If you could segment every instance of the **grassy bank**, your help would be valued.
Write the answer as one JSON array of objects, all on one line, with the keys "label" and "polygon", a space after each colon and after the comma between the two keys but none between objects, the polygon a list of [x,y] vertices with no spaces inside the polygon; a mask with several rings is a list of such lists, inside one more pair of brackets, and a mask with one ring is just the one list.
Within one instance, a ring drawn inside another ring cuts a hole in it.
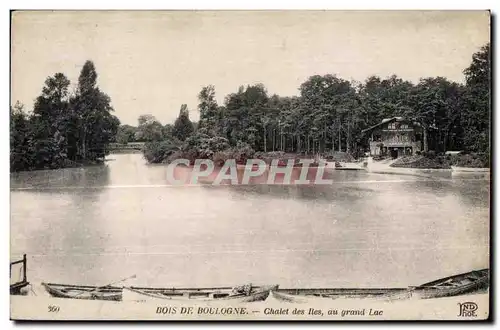
[{"label": "grassy bank", "polygon": [[[317,154],[296,153],[289,153],[281,151],[261,152],[257,152],[247,143],[239,142],[235,145],[230,145],[226,138],[219,136],[213,136],[202,133],[198,133],[191,136],[184,141],[180,141],[176,139],[167,139],[160,141],[154,141],[145,143],[142,151],[146,160],[150,163],[170,163],[175,160],[180,159],[187,159],[192,166],[197,159],[209,159],[213,161],[216,166],[221,166],[228,160],[235,160],[237,164],[246,164],[248,159],[258,159],[262,160],[267,164],[271,164],[272,161],[278,161],[280,165],[286,165],[290,159],[294,159],[296,164],[301,159],[313,159],[317,158]],[[355,159],[349,154],[344,152],[328,152],[320,155],[320,157],[329,161],[350,162]]]},{"label": "grassy bank", "polygon": [[109,154],[137,154],[144,153],[140,150],[134,149],[117,149],[115,150],[110,150]]},{"label": "grassy bank", "polygon": [[398,159],[390,165],[391,167],[425,169],[451,169],[451,166],[474,168],[489,168],[490,166],[489,155],[485,154],[469,153],[471,154],[443,155],[436,155],[431,152],[423,155],[419,155],[402,157]]}]

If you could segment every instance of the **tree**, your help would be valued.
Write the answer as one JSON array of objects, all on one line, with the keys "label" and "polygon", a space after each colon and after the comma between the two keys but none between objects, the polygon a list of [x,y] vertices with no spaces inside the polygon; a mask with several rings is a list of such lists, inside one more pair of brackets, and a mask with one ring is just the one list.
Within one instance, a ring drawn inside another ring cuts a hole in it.
[{"label": "tree", "polygon": [[179,115],[174,124],[173,130],[172,131],[172,135],[179,140],[183,141],[193,133],[194,129],[192,124],[189,118],[189,112],[185,103],[181,107]]},{"label": "tree", "polygon": [[69,92],[70,80],[62,73],[57,73],[53,76],[46,79],[40,95],[36,98],[32,114],[28,116],[23,110],[23,106],[18,102],[11,110],[11,167],[13,171],[24,170],[65,167],[83,161],[94,161],[104,158],[107,152],[107,144],[116,138],[119,124],[118,118],[111,114],[113,110],[109,96],[100,91],[96,83],[97,75],[94,65],[91,61],[87,61],[82,68],[76,93],[72,96]]},{"label": "tree", "polygon": [[163,127],[161,123],[153,116],[149,114],[144,115],[140,115],[138,119],[138,123],[139,123],[137,132],[135,136],[137,141],[159,141],[163,139]]},{"label": "tree", "polygon": [[341,151],[342,145],[346,145],[346,151],[350,151],[354,141],[353,137],[359,129],[357,125],[358,121],[357,116],[359,103],[356,91],[350,82],[334,75],[327,74],[323,76],[318,75],[312,76],[300,86],[301,98],[300,111],[304,120],[300,124],[302,137],[306,142],[307,152],[311,152],[325,151],[329,140],[328,135],[330,131],[332,140],[331,150],[334,150],[335,140],[337,140],[338,150]]},{"label": "tree", "polygon": [[265,135],[267,132],[267,122],[261,118],[266,117],[269,111],[269,100],[265,87],[261,84],[256,84],[245,87],[241,86],[237,93],[233,93],[227,96],[225,100],[225,106],[220,108],[219,112],[222,119],[221,125],[222,134],[226,136],[232,145],[236,146],[238,142],[244,142],[250,144],[251,148],[260,149],[264,148],[264,140],[267,144],[267,139]]},{"label": "tree", "polygon": [[119,119],[111,114],[113,110],[110,97],[101,91],[97,85],[97,78],[98,76],[92,61],[86,61],[80,73],[76,95],[71,101],[71,106],[74,117],[78,121],[79,133],[78,155],[82,159],[87,160],[96,160],[105,156],[107,145],[115,136],[117,132],[119,124]]},{"label": "tree", "polygon": [[116,138],[116,142],[123,144],[127,144],[129,142],[135,142],[135,135],[137,131],[137,127],[132,126],[128,125],[120,125],[118,128]]},{"label": "tree", "polygon": [[366,79],[365,82],[358,87],[358,93],[361,103],[361,115],[365,126],[368,127],[379,123],[384,119],[403,115],[409,106],[409,98],[413,91],[414,85],[410,82],[397,77],[395,74],[385,79],[376,76],[372,76]]},{"label": "tree", "polygon": [[48,77],[45,81],[45,85],[42,89],[41,95],[36,99],[33,111],[33,115],[30,119],[30,123],[32,136],[32,142],[30,147],[34,155],[33,168],[56,168],[62,166],[68,154],[68,128],[71,127],[71,114],[69,113],[68,90],[70,82],[63,73],[57,73],[52,77]]},{"label": "tree", "polygon": [[29,125],[29,121],[25,112],[24,111],[24,105],[17,101],[14,107],[10,106],[10,167],[11,171],[15,171],[27,169],[31,167],[32,160],[31,158],[33,155],[29,153],[29,142],[30,136]]},{"label": "tree", "polygon": [[164,139],[172,139],[173,137],[173,132],[174,126],[171,124],[167,124],[163,126],[162,130],[162,134]]},{"label": "tree", "polygon": [[93,62],[88,60],[87,60],[83,66],[80,73],[78,80],[78,85],[79,93],[82,95],[90,94],[94,92],[96,88],[97,80],[98,76]]},{"label": "tree", "polygon": [[[211,85],[204,87],[198,95],[200,116],[198,124],[189,122],[187,107],[183,105],[175,124],[163,127],[163,134],[185,140],[181,150],[188,152],[189,156],[212,157],[219,152],[218,159],[237,154],[240,148],[256,151],[268,151],[320,153],[337,150],[352,153],[361,152],[362,138],[366,143],[367,137],[361,135],[362,130],[379,123],[384,119],[400,116],[417,123],[423,130],[423,147],[426,152],[429,148],[439,151],[466,149],[473,151],[486,152],[489,146],[489,113],[490,55],[489,44],[473,55],[472,65],[464,71],[466,78],[466,86],[440,77],[422,78],[416,85],[395,75],[385,78],[374,76],[368,77],[363,83],[346,80],[331,74],[311,76],[299,86],[300,96],[284,97],[277,95],[268,96],[266,88],[261,84],[240,86],[237,91],[226,96],[223,106],[218,106],[215,97],[215,88]],[[152,122],[147,117],[141,125]]]},{"label": "tree", "polygon": [[490,143],[490,110],[491,104],[490,97],[491,75],[490,64],[491,60],[490,49],[490,44],[487,44],[472,56],[472,62],[470,66],[464,70],[466,85],[464,97],[464,110],[461,117],[461,121],[464,131],[464,143],[467,148],[472,151],[488,152]]},{"label": "tree", "polygon": [[200,113],[200,119],[198,123],[198,129],[201,133],[208,134],[214,136],[218,135],[220,132],[219,128],[220,119],[219,108],[215,99],[215,87],[212,85],[208,85],[210,86],[203,87],[198,96],[199,102],[198,109]]}]

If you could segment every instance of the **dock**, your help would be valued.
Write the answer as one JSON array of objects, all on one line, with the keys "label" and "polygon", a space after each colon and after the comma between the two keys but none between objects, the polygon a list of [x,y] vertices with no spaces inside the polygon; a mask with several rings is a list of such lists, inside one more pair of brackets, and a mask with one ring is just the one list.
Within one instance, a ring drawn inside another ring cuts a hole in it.
[{"label": "dock", "polygon": [[[24,254],[22,259],[15,261],[10,263],[10,277],[11,281],[10,288],[10,294],[13,295],[17,295],[21,294],[21,289],[30,284],[27,280],[27,261],[26,254]],[[22,273],[22,278],[18,281],[12,283],[12,272],[13,266],[17,265],[22,263],[21,267]]]}]

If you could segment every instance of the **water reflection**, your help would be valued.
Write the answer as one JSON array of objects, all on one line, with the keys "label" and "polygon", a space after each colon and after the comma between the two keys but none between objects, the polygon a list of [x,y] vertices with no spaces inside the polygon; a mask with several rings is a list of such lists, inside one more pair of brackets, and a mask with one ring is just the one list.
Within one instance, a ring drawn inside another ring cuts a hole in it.
[{"label": "water reflection", "polygon": [[283,286],[360,286],[411,285],[452,274],[488,266],[489,222],[489,181],[465,181],[441,174],[422,177],[342,171],[326,171],[325,176],[335,181],[330,185],[300,185],[168,186],[165,165],[148,166],[140,155],[112,155],[113,160],[100,167],[19,173],[11,175],[11,251],[13,255],[27,253],[30,259],[29,278],[33,281],[73,282],[103,285],[136,273],[138,285],[228,285],[251,281],[255,283],[279,283]]},{"label": "water reflection", "polygon": [[100,189],[109,185],[110,170],[109,165],[105,164],[81,168],[73,168],[54,170],[45,170],[26,172],[21,172],[11,173],[10,181],[11,189],[35,189],[41,191],[57,190],[59,188],[87,188]]}]

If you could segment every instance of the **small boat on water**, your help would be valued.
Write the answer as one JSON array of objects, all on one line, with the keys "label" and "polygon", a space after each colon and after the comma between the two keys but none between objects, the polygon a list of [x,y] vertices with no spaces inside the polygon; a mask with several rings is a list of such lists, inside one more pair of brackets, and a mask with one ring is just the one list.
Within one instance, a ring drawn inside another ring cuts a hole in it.
[{"label": "small boat on water", "polygon": [[412,289],[412,296],[421,299],[448,297],[471,293],[481,290],[486,290],[489,286],[489,269],[481,269],[448,277],[434,281],[426,283]]},{"label": "small boat on water", "polygon": [[334,170],[366,170],[366,166],[364,165],[365,164],[361,165],[357,163],[345,163],[335,162]]},{"label": "small boat on water", "polygon": [[123,287],[123,301],[130,301],[168,300],[183,301],[220,301],[247,302],[264,301],[269,295],[270,291],[278,288],[278,285],[268,286],[253,286],[250,284],[246,285],[233,287],[205,288],[156,288],[134,287]]},{"label": "small boat on water", "polygon": [[61,298],[79,299],[92,300],[97,300],[122,301],[122,288],[109,286],[104,287],[90,286],[72,285],[64,284],[46,283],[42,283],[42,285],[49,294],[54,297]]},{"label": "small boat on water", "polygon": [[452,172],[465,173],[486,173],[490,172],[490,168],[479,168],[463,167],[451,166]]},{"label": "small boat on water", "polygon": [[408,299],[410,296],[409,292],[407,288],[383,288],[379,289],[375,288],[363,288],[359,289],[355,288],[319,288],[317,289],[279,289],[271,291],[271,296],[276,300],[285,302],[304,303],[319,299],[365,299],[388,300],[395,300]]}]

